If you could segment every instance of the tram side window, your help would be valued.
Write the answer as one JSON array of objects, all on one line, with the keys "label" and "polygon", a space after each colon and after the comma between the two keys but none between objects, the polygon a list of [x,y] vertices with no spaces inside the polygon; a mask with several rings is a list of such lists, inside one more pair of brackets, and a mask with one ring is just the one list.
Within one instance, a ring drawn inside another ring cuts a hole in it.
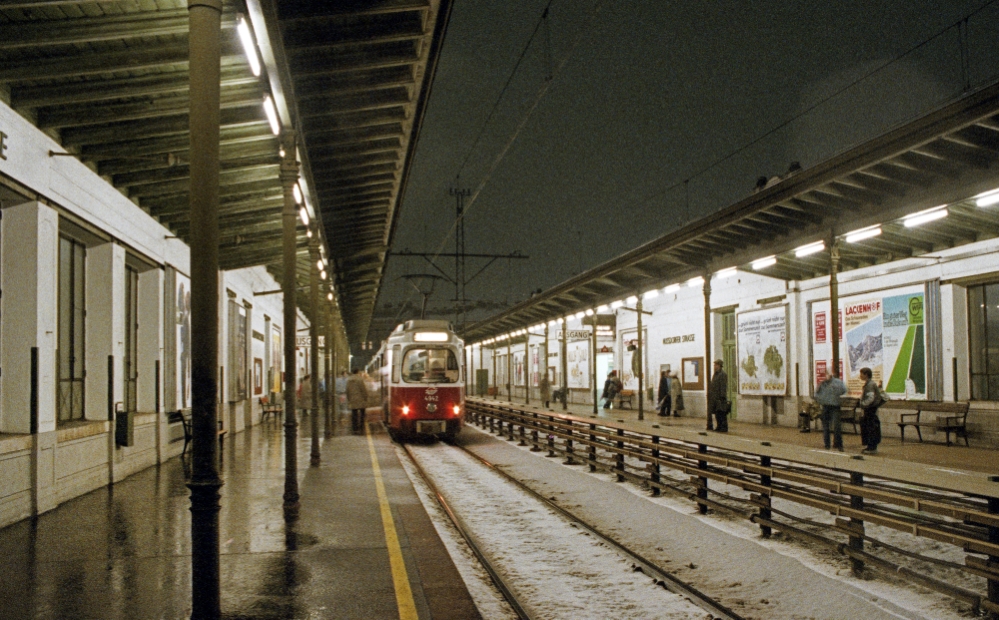
[{"label": "tram side window", "polygon": [[459,367],[453,351],[445,348],[433,348],[427,349],[415,348],[407,350],[402,366],[403,380],[408,383],[452,383],[459,381]]},{"label": "tram side window", "polygon": [[401,357],[401,345],[395,345],[389,358],[392,366],[392,383],[399,383],[401,380],[401,367],[400,363]]},{"label": "tram side window", "polygon": [[971,397],[975,400],[999,400],[999,283],[968,287],[969,332],[971,389]]}]

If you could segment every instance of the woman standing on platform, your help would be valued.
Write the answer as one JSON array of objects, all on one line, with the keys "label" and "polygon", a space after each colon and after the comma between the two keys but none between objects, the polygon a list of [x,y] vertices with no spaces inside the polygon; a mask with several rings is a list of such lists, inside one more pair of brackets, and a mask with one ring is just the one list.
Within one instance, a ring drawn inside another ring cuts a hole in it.
[{"label": "woman standing on platform", "polygon": [[881,440],[881,432],[880,421],[877,414],[877,410],[883,403],[878,385],[873,381],[871,368],[863,367],[859,372],[861,377],[864,381],[863,392],[859,405],[863,409],[864,413],[861,423],[861,438],[865,447],[862,452],[869,454],[876,454],[878,445]]},{"label": "woman standing on platform", "polygon": [[549,408],[551,397],[551,390],[547,369],[542,375],[539,384],[540,397],[546,409]]},{"label": "woman standing on platform", "polygon": [[671,412],[670,383],[671,383],[668,371],[662,371],[657,394],[659,406],[658,407],[659,411],[658,416],[669,417]]},{"label": "woman standing on platform", "polygon": [[672,403],[673,416],[680,417],[680,412],[684,410],[684,406],[682,385],[677,375],[677,371],[673,371],[670,376],[670,396]]},{"label": "woman standing on platform", "polygon": [[348,406],[351,410],[352,418],[352,429],[354,433],[360,433],[364,430],[366,410],[368,403],[368,391],[366,383],[362,377],[360,369],[355,368],[352,375],[347,379],[346,392]]}]

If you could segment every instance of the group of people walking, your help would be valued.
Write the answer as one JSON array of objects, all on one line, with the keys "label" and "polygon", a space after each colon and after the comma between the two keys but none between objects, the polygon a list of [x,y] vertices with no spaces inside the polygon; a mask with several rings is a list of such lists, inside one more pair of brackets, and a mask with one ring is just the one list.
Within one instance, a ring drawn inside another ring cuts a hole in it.
[{"label": "group of people walking", "polygon": [[[359,368],[354,368],[349,375],[345,370],[337,378],[334,385],[336,400],[335,406],[338,413],[342,413],[348,408],[351,413],[351,426],[354,433],[363,432],[364,427],[365,413],[369,399],[369,391],[364,376]],[[313,406],[312,397],[312,379],[310,374],[306,374],[299,386],[296,399],[299,408],[307,415]],[[320,382],[320,400],[322,400],[326,384]]]},{"label": "group of people walking", "polygon": [[674,416],[679,417],[684,408],[682,385],[675,371],[661,371],[660,379],[657,393],[658,403],[658,415],[664,417]]}]

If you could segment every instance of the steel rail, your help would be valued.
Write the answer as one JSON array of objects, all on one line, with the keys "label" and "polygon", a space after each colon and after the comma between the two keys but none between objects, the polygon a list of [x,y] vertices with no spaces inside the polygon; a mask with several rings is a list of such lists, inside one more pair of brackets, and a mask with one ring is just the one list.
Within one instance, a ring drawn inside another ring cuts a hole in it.
[{"label": "steel rail", "polygon": [[513,589],[502,577],[482,550],[462,519],[452,509],[436,485],[424,470],[407,445],[402,444],[411,462],[425,483],[433,493],[437,501],[480,563],[504,598],[521,620],[533,620],[540,616],[532,615],[518,599]]},{"label": "steel rail", "polygon": [[662,586],[674,593],[687,598],[695,604],[719,619],[742,620],[741,616],[721,603],[681,580],[653,562],[598,529],[563,507],[553,502],[508,473],[498,468],[487,460],[462,446],[454,445],[494,472],[499,474],[538,501],[609,545],[633,560],[643,573],[659,580]]}]

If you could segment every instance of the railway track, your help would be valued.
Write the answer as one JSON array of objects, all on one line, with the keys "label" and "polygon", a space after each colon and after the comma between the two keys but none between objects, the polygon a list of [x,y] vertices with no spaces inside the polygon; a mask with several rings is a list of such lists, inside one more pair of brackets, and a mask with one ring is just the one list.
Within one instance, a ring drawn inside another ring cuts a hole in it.
[{"label": "railway track", "polygon": [[[537,505],[554,515],[570,527],[587,534],[592,541],[599,541],[599,549],[611,549],[631,564],[633,573],[642,573],[662,588],[674,594],[702,612],[708,612],[714,619],[739,620],[741,616],[612,538],[562,507],[557,505],[477,455],[458,446],[439,446],[440,449],[454,450],[470,458],[474,464],[502,478]],[[498,563],[480,536],[451,504],[431,474],[426,471],[416,450],[410,445],[404,445],[410,460],[458,531],[516,614],[522,619],[552,618],[550,606],[547,611],[539,611],[540,604],[532,597],[537,597],[537,589],[532,584],[524,583],[522,576],[512,575]],[[526,514],[537,510],[526,506],[520,509]]]}]

